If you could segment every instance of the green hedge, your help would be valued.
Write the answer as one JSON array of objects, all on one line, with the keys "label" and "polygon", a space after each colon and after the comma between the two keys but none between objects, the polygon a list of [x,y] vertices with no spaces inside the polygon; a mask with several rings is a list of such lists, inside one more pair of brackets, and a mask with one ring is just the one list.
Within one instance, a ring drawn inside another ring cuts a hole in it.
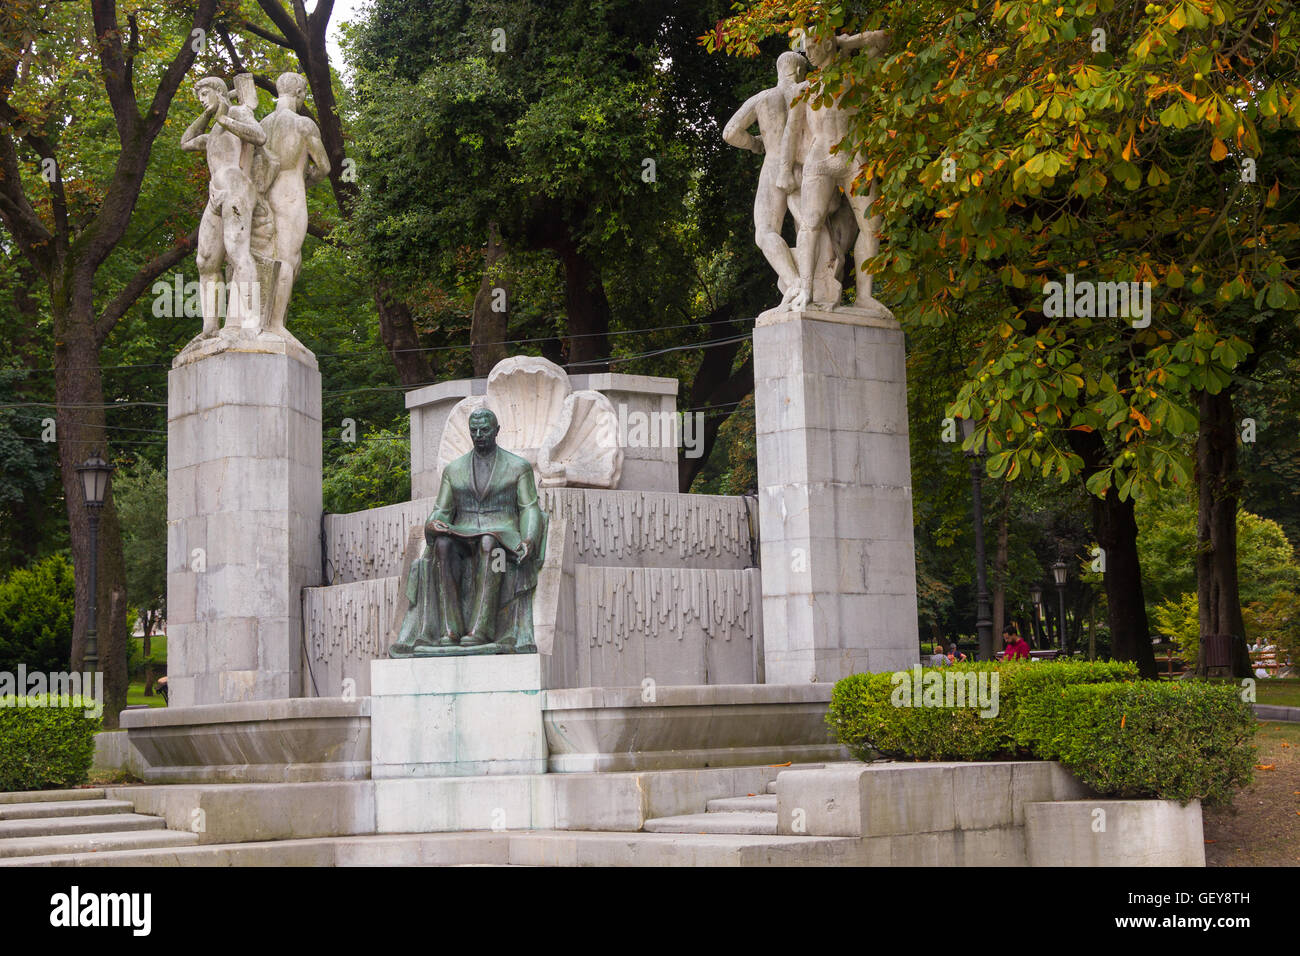
[{"label": "green hedge", "polygon": [[1137,678],[1136,666],[1129,662],[1088,662],[1084,661],[1018,662],[969,662],[937,668],[922,668],[920,673],[942,676],[986,673],[998,675],[998,711],[996,717],[982,717],[974,708],[896,707],[893,702],[896,686],[892,673],[851,675],[835,684],[827,720],[834,734],[858,759],[869,760],[877,753],[889,757],[923,760],[987,760],[1030,753],[1027,742],[1019,743],[1016,731],[1019,702],[1051,688],[1080,683],[1097,683]]},{"label": "green hedge", "polygon": [[1250,782],[1255,759],[1254,736],[1257,725],[1250,705],[1242,701],[1236,686],[1194,681],[1146,682],[1063,687],[1056,693],[1039,696],[1022,708],[1019,725],[1024,738],[1036,740],[1035,753],[1045,759],[1058,759],[1096,792],[1118,796],[1148,796],[1185,802],[1198,798],[1210,805],[1230,803],[1234,790]]},{"label": "green hedge", "polygon": [[858,759],[869,760],[879,756],[917,760],[989,760],[1028,757],[1059,760],[1099,794],[1187,800],[1198,798],[1212,804],[1230,800],[1233,789],[1249,782],[1254,758],[1254,719],[1250,706],[1241,701],[1234,686],[1185,681],[1173,683],[1139,681],[1132,662],[1042,662],[970,663],[948,667],[919,669],[924,682],[927,674],[964,679],[985,672],[989,690],[993,673],[997,674],[997,714],[984,718],[975,706],[907,706],[898,680],[891,673],[854,675],[836,683],[827,718],[833,733]]},{"label": "green hedge", "polygon": [[48,696],[25,697],[26,706],[17,706],[19,700],[12,696],[0,698],[0,792],[68,788],[86,782],[95,750],[94,737],[101,727],[101,717],[86,717],[85,711],[95,709],[95,702],[77,697],[60,697],[57,706],[47,706]]}]

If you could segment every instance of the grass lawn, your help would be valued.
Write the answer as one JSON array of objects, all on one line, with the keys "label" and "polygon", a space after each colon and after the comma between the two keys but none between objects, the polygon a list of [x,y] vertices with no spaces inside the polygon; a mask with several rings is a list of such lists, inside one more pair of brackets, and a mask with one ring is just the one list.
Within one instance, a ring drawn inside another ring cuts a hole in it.
[{"label": "grass lawn", "polygon": [[1203,811],[1207,866],[1300,866],[1300,723],[1261,722],[1256,735],[1257,755],[1253,783],[1237,793],[1231,807]]},{"label": "grass lawn", "polygon": [[144,704],[153,707],[162,707],[166,705],[162,697],[158,694],[156,688],[153,695],[146,697],[144,693],[144,685],[143,681],[129,683],[128,689],[127,704],[132,705]]},{"label": "grass lawn", "polygon": [[1259,679],[1256,685],[1257,703],[1264,704],[1300,707],[1300,678],[1271,678],[1269,679]]}]

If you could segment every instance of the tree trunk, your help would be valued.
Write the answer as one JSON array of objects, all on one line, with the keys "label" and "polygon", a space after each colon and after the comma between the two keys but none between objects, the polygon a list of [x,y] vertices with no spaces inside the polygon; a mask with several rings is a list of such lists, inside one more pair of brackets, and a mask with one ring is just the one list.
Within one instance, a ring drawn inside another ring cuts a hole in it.
[{"label": "tree trunk", "polygon": [[611,312],[598,268],[573,242],[567,240],[556,247],[565,269],[567,327],[569,335],[567,342],[567,361],[570,373],[583,374],[609,371],[609,349],[608,336]]},{"label": "tree trunk", "polygon": [[1006,574],[1008,563],[1009,507],[1010,485],[1003,481],[1000,495],[992,586],[993,649],[995,653],[1004,649],[1003,634],[1006,618]]},{"label": "tree trunk", "polygon": [[1112,487],[1104,499],[1094,499],[1092,506],[1095,532],[1099,543],[1105,550],[1107,562],[1104,578],[1108,604],[1108,618],[1112,639],[1112,652],[1115,659],[1133,661],[1138,665],[1140,677],[1153,680],[1157,675],[1146,610],[1137,545],[1137,526],[1133,499],[1120,502],[1116,488]]},{"label": "tree trunk", "polygon": [[[1103,498],[1092,497],[1091,506],[1096,539],[1107,555],[1104,582],[1108,604],[1107,617],[1112,639],[1112,653],[1115,659],[1135,661],[1141,677],[1153,680],[1157,675],[1154,654],[1152,650],[1137,547],[1137,528],[1134,500],[1121,501],[1116,488],[1112,486]],[[1085,481],[1104,464],[1106,448],[1097,432],[1071,432],[1070,436],[1071,447],[1083,458],[1085,465],[1081,480]]]},{"label": "tree trunk", "polygon": [[[1200,648],[1196,669],[1198,675],[1249,677],[1252,673],[1240,602],[1237,566],[1237,515],[1240,491],[1240,478],[1237,468],[1237,433],[1231,389],[1225,389],[1214,395],[1203,391],[1199,396],[1200,419],[1196,453],[1196,475],[1199,492],[1196,561],[1199,614]],[[1208,653],[1210,638],[1221,635],[1231,641],[1229,661],[1227,667],[1211,667]]]},{"label": "tree trunk", "polygon": [[[98,345],[92,331],[91,293],[87,277],[84,290],[70,304],[58,302],[57,290],[53,290],[56,347],[54,353],[57,412],[56,437],[75,574],[74,624],[71,667],[75,672],[83,669],[90,605],[88,568],[91,560],[89,518],[77,465],[98,451],[107,461],[110,457],[105,428],[106,420]],[[120,530],[110,487],[101,515],[98,534],[97,593],[98,614],[97,641],[99,669],[104,675],[104,728],[117,729],[119,713],[126,705],[127,678],[126,673],[125,567]]]},{"label": "tree trunk", "polygon": [[492,223],[489,228],[484,257],[484,271],[480,286],[474,300],[471,327],[471,352],[475,377],[485,377],[498,362],[506,358],[508,354],[505,342],[508,332],[510,307],[512,291],[508,283],[499,274],[498,263],[504,253],[496,223]]}]

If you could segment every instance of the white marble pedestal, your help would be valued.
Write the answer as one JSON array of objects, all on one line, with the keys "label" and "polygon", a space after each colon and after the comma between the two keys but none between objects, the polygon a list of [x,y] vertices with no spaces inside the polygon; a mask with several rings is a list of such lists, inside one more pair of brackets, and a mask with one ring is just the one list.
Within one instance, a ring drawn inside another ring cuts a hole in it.
[{"label": "white marble pedestal", "polygon": [[[321,379],[314,356],[291,337],[232,330],[194,343],[178,356],[168,377],[168,563],[167,567],[170,704],[175,707],[295,698],[304,694],[302,589],[321,584],[322,443]],[[339,696],[341,687],[319,687],[319,696]]]},{"label": "white marble pedestal", "polygon": [[754,330],[756,428],[766,681],[773,684],[832,683],[853,673],[903,670],[919,660],[904,340],[897,321],[881,303],[871,300],[851,308],[763,313]]},{"label": "white marble pedestal", "polygon": [[371,663],[371,730],[373,779],[501,774],[535,774],[547,771],[547,749],[542,717],[540,658],[537,654],[441,657],[419,659],[377,660]]}]

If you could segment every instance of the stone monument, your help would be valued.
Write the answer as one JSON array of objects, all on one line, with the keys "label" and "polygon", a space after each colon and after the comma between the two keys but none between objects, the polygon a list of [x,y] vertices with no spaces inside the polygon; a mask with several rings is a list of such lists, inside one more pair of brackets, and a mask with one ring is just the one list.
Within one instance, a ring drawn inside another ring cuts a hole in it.
[{"label": "stone monument", "polygon": [[[777,273],[782,302],[757,318],[754,334],[755,394],[766,681],[779,684],[830,682],[856,672],[902,669],[917,661],[918,647],[904,343],[901,329],[889,310],[873,298],[866,262],[877,250],[878,217],[872,213],[877,186],[860,196],[851,187],[864,158],[839,149],[853,114],[838,102],[828,107],[812,108],[797,54],[783,54],[778,63],[779,84],[745,104],[726,129],[727,141],[745,147],[745,126],[757,121],[765,157],[754,211],[759,244]],[[820,70],[855,51],[877,56],[889,42],[886,32],[823,37],[807,48],[812,66]],[[853,242],[855,300],[844,305],[840,280],[849,243]],[[788,208],[798,224],[797,244],[789,258],[779,235]]]},{"label": "stone monument", "polygon": [[307,83],[300,75],[281,74],[276,111],[260,123],[255,120],[256,91],[250,75],[236,77],[237,101],[218,77],[202,78],[195,89],[205,111],[182,135],[182,147],[207,154],[210,174],[208,201],[201,221],[197,263],[201,278],[204,327],[174,361],[168,380],[168,607],[170,703],[176,707],[302,696],[302,589],[321,581],[321,385],[316,359],[283,325],[305,234],[307,189],[330,169],[314,122],[294,112],[301,107]]}]

